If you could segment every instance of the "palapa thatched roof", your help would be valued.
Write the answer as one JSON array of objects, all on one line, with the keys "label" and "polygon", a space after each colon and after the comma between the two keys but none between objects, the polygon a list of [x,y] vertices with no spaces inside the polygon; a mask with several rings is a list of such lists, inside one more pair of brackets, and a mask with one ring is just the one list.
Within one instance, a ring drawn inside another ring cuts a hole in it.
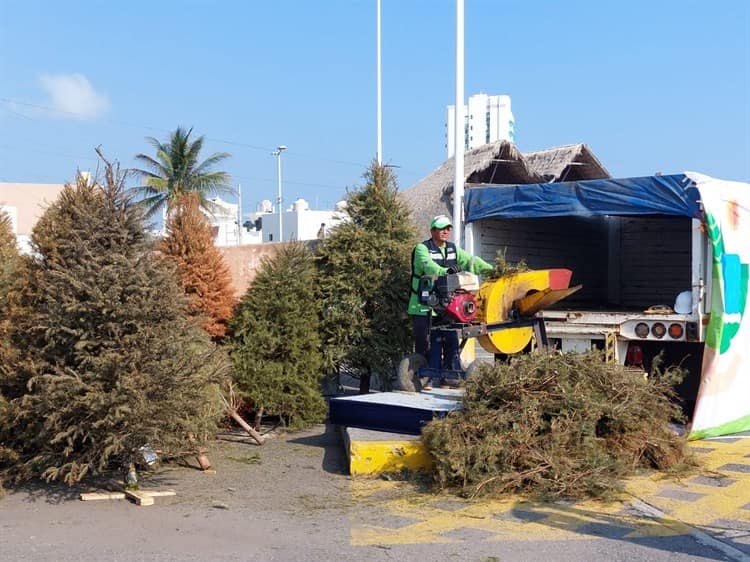
[{"label": "palapa thatched roof", "polygon": [[573,144],[537,151],[523,153],[523,158],[531,169],[544,178],[543,181],[554,182],[609,178],[610,174],[597,158],[585,144]]},{"label": "palapa thatched roof", "polygon": [[[522,153],[509,141],[497,141],[466,152],[464,163],[465,181],[467,187],[485,184],[521,184],[603,178],[610,178],[608,172],[585,144],[568,145],[534,152]],[[439,214],[452,215],[453,209],[454,158],[450,158],[426,177],[404,191],[400,195],[410,209],[417,226],[427,225],[432,217]]]}]

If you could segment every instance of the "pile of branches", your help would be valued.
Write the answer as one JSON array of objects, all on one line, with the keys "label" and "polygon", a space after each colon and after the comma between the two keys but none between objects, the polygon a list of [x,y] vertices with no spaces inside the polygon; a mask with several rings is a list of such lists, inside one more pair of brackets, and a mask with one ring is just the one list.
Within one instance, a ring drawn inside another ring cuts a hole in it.
[{"label": "pile of branches", "polygon": [[600,353],[566,354],[540,352],[516,357],[507,362],[487,366],[467,381],[463,408],[428,424],[423,431],[423,439],[433,458],[438,481],[445,488],[454,488],[464,495],[497,497],[507,493],[521,493],[545,499],[608,496],[621,488],[620,480],[642,468],[665,469],[683,464],[686,454],[686,439],[675,434],[673,422],[684,421],[674,389],[684,374],[677,368],[649,375],[615,364],[607,364]]}]

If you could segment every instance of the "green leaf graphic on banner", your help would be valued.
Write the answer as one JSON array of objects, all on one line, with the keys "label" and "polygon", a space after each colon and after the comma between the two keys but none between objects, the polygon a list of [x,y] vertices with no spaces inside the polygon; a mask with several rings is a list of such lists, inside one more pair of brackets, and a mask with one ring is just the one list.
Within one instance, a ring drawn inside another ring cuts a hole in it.
[{"label": "green leaf graphic on banner", "polygon": [[[711,316],[706,332],[706,344],[722,353],[726,352],[739,329],[741,319],[744,314],[747,299],[748,281],[750,269],[748,264],[741,262],[739,255],[726,253],[721,229],[711,213],[706,212],[707,232],[713,248],[713,258],[712,277],[714,290],[711,300]],[[726,315],[732,314],[732,321],[726,321]]]}]

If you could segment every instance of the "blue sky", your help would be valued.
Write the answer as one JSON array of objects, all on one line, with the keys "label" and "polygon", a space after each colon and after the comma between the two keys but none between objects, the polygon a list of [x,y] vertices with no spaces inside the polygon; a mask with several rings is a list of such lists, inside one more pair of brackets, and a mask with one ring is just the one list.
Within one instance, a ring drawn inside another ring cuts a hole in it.
[{"label": "blue sky", "polygon": [[[134,164],[133,155],[152,150],[143,137],[154,136],[163,140],[180,124],[206,137],[206,152],[227,151],[233,154],[224,167],[242,187],[245,212],[253,210],[258,200],[276,197],[276,161],[270,153],[279,143],[289,146],[282,158],[285,202],[304,197],[315,208],[329,208],[351,188],[362,183],[361,175],[376,153],[375,0],[210,1],[206,0],[114,1],[0,0],[0,181],[58,183],[72,179],[76,169],[94,170],[96,146],[127,167]],[[750,180],[750,1],[636,0],[625,2],[583,1],[465,0],[465,93],[510,94],[516,122],[517,145],[523,151],[585,141],[615,177],[694,170],[727,179]],[[455,100],[455,2],[451,0],[382,0],[383,154],[385,162],[395,165],[401,189],[409,187],[445,160],[445,108]]]}]

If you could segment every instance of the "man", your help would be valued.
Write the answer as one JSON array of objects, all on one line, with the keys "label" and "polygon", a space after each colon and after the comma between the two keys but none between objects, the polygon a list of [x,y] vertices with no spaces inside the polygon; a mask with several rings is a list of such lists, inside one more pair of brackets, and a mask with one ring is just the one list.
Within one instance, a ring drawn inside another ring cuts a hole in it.
[{"label": "man", "polygon": [[493,271],[494,267],[480,258],[473,256],[449,241],[452,231],[452,220],[447,215],[437,215],[430,223],[430,239],[416,245],[412,254],[412,268],[411,291],[408,312],[412,319],[415,351],[423,355],[431,365],[441,363],[444,369],[458,370],[460,365],[446,364],[447,359],[458,355],[458,336],[455,331],[448,334],[434,334],[431,341],[430,332],[434,311],[428,305],[419,303],[417,291],[419,280],[423,275],[441,275],[466,271],[477,274],[485,274]]}]

